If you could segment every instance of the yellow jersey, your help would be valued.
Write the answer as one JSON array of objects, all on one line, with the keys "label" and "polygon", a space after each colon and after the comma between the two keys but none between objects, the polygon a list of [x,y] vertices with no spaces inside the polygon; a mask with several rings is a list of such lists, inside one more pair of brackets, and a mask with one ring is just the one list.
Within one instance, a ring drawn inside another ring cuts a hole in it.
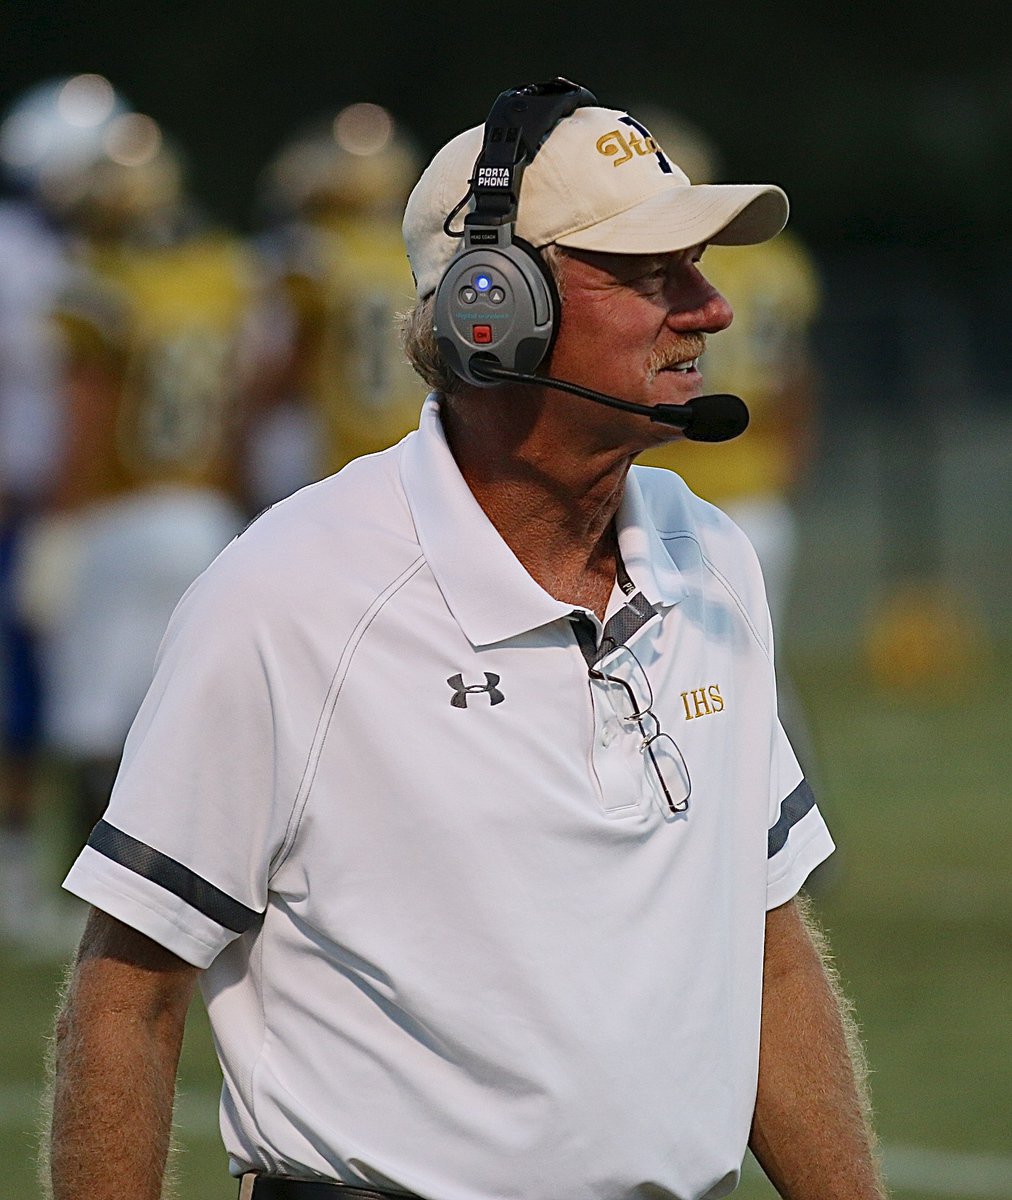
[{"label": "yellow jersey", "polygon": [[241,333],[252,295],[252,269],[243,245],[225,233],[207,232],[167,245],[87,244],[78,252],[75,279],[54,313],[64,337],[68,367],[69,446],[65,501],[81,503],[160,483],[231,488],[235,482],[235,442],[240,400],[237,373]]},{"label": "yellow jersey", "polygon": [[399,226],[388,218],[359,216],[298,226],[290,233],[291,251],[280,270],[296,325],[293,340],[300,360],[296,373],[298,384],[317,413],[323,428],[322,469],[331,473],[358,456],[388,447],[416,427],[426,387],[403,356],[396,318],[415,303],[414,287]]},{"label": "yellow jersey", "polygon": [[719,505],[735,499],[783,494],[791,487],[797,466],[797,445],[804,437],[795,426],[797,398],[791,392],[809,386],[808,336],[820,302],[819,280],[807,251],[790,235],[784,232],[771,241],[756,246],[709,246],[702,261],[702,272],[730,303],[735,317],[729,328],[709,337],[701,365],[706,393],[728,392],[741,396],[750,410],[750,425],[743,435],[727,443],[712,445],[679,440],[641,455],[639,462],[675,469],[698,495]]}]

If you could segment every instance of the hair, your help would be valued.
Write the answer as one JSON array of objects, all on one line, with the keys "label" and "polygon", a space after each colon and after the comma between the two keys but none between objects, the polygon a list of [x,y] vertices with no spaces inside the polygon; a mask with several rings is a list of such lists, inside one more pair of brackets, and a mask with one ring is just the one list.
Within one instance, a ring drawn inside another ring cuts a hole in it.
[{"label": "hair", "polygon": [[[420,300],[409,310],[399,316],[401,344],[409,363],[431,389],[445,397],[458,396],[466,386],[465,381],[455,374],[439,353],[434,330],[434,316],[435,292]],[[537,252],[551,275],[561,300],[563,291],[561,263],[566,256],[565,250],[554,243],[539,248]]]}]

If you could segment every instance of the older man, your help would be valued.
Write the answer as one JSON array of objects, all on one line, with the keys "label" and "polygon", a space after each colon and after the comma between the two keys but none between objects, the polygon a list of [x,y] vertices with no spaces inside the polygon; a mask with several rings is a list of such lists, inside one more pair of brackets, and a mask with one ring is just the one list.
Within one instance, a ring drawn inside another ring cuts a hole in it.
[{"label": "older man", "polygon": [[[184,1010],[199,976],[224,1072],[222,1133],[244,1197],[318,1199],[407,1193],[439,1200],[713,1197],[733,1189],[749,1143],[785,1198],[881,1196],[842,1013],[795,894],[833,846],[777,719],[769,619],[755,555],[739,530],[669,473],[630,467],[635,456],[677,427],[532,384],[522,337],[509,381],[484,387],[506,359],[527,268],[496,257],[523,241],[543,249],[547,308],[532,289],[552,377],[666,414],[697,413],[703,342],[731,321],[730,305],[705,280],[700,261],[706,242],[773,237],[787,217],[784,195],[770,186],[693,188],[635,120],[580,93],[540,131],[527,108],[565,89],[553,84],[506,94],[519,116],[462,134],[438,154],[411,195],[404,228],[420,301],[408,323],[408,354],[435,387],[414,434],[276,506],[224,552],[182,602],[169,628],[151,690],[130,736],[112,803],[67,881],[95,907],[60,1024],[53,1166],[57,1198],[159,1195]],[[516,172],[484,171],[502,143],[516,146]],[[469,199],[473,221],[458,253],[452,217]],[[495,243],[470,282],[462,255]]]}]

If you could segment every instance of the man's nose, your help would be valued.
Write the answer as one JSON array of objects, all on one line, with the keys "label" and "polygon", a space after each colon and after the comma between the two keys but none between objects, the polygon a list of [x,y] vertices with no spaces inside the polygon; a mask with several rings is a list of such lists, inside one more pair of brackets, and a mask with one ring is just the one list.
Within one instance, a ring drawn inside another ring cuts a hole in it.
[{"label": "man's nose", "polygon": [[715,333],[727,328],[733,321],[733,309],[725,297],[715,289],[711,289],[711,294],[707,299],[702,309],[703,317],[699,327],[703,332]]},{"label": "man's nose", "polygon": [[725,297],[700,275],[695,294],[691,297],[681,296],[682,304],[673,304],[669,313],[669,324],[679,330],[694,329],[707,333],[716,333],[728,327],[733,319],[733,309]]}]

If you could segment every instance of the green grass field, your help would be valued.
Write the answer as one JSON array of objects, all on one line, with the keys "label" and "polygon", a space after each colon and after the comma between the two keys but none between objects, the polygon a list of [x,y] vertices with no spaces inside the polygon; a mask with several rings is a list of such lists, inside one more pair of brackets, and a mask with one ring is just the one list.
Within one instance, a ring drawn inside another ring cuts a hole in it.
[{"label": "green grass field", "polygon": [[[1012,676],[1012,656],[1007,655],[989,674],[964,691],[909,700],[881,693],[862,676],[854,663],[808,659],[794,663],[794,675],[806,707],[819,757],[820,798],[842,851],[818,888],[817,905],[833,941],[844,983],[856,1002],[872,1062],[874,1096],[893,1194],[911,1199],[1012,1197],[1012,845],[1009,820],[1012,740],[1006,696]],[[62,969],[0,953],[2,977],[0,1099],[0,1195],[16,1200],[37,1195],[33,1163],[43,1049]],[[184,1052],[178,1110],[180,1195],[187,1200],[225,1200],[236,1195],[217,1136],[214,1100],[217,1075],[202,1012],[194,1010]],[[753,1200],[774,1195],[753,1164],[736,1194]]]}]

